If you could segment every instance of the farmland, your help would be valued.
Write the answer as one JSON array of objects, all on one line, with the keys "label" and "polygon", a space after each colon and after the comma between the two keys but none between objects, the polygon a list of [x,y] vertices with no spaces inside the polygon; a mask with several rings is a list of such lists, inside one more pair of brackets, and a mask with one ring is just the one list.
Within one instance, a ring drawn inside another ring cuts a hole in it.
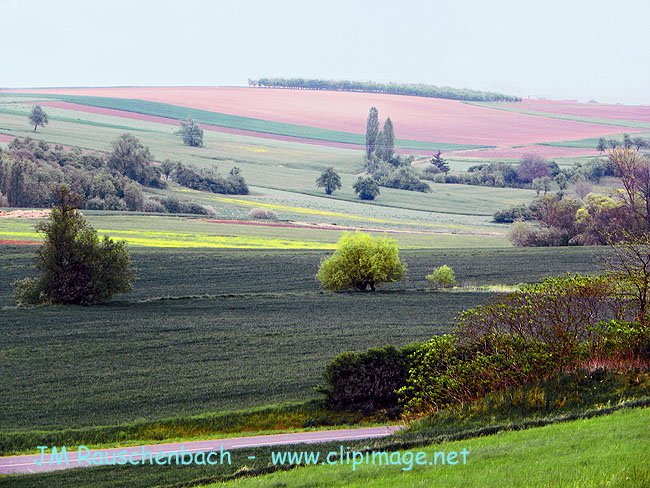
[{"label": "farmland", "polygon": [[556,250],[533,249],[410,251],[405,253],[410,279],[374,294],[322,293],[313,277],[324,251],[218,251],[133,248],[134,262],[139,271],[135,291],[100,307],[40,307],[23,309],[12,307],[10,281],[29,275],[30,246],[2,246],[0,302],[3,328],[3,368],[13,374],[2,376],[2,390],[14,392],[2,398],[2,431],[72,428],[222,411],[315,397],[312,388],[319,383],[324,365],[340,351],[420,341],[451,329],[456,312],[479,304],[491,294],[480,292],[432,292],[423,277],[434,266],[446,263],[455,268],[461,284],[514,284],[568,271],[586,272],[596,269],[592,250],[583,248]]},{"label": "farmland", "polygon": [[[603,248],[512,248],[507,238],[509,226],[492,222],[496,210],[533,201],[535,190],[429,183],[432,192],[424,193],[382,187],[375,201],[360,201],[351,186],[364,171],[363,149],[366,116],[371,105],[393,120],[402,154],[414,154],[416,171],[430,165],[428,155],[441,148],[455,173],[479,162],[511,161],[530,151],[555,160],[564,168],[596,156],[595,143],[599,137],[622,137],[623,133],[649,134],[645,112],[640,108],[587,110],[579,104],[527,103],[496,106],[380,94],[234,88],[109,88],[0,92],[0,144],[19,136],[105,154],[118,136],[129,131],[150,148],[156,165],[167,159],[225,174],[236,165],[250,187],[249,195],[226,195],[190,190],[170,180],[166,189],[142,188],[146,198],[174,197],[210,207],[212,215],[198,215],[84,210],[84,215],[99,234],[126,240],[137,274],[134,290],[99,306],[16,307],[11,282],[34,274],[29,266],[35,247],[11,242],[39,243],[43,236],[33,229],[38,219],[0,218],[0,321],[2,330],[0,391],[12,393],[0,397],[0,451],[31,451],[41,438],[97,443],[142,442],[215,435],[207,426],[218,416],[223,425],[247,415],[250,409],[270,409],[272,421],[257,420],[243,430],[297,428],[315,424],[305,404],[320,398],[313,387],[323,382],[323,369],[337,354],[393,344],[401,346],[453,331],[457,312],[479,305],[499,291],[568,272],[595,273]],[[342,232],[359,230],[395,239],[408,266],[407,280],[385,286],[376,293],[324,292],[314,278],[320,262],[334,250]],[[190,470],[115,469],[15,478],[24,485],[162,486],[216,474],[194,466]],[[179,122],[191,115],[205,127],[204,147],[187,147],[175,133]],[[430,288],[425,276],[444,263],[456,272],[457,288],[441,291]],[[330,196],[315,187],[315,179],[326,166],[333,166],[342,178],[342,188]],[[43,105],[51,121],[35,133],[25,119],[34,104]],[[248,215],[255,207],[274,211],[278,219],[259,221]],[[335,414],[318,411],[324,425],[332,425]],[[503,446],[489,443],[484,447],[488,457]]]},{"label": "farmland", "polygon": [[[458,101],[378,94],[268,89],[228,88],[99,88],[95,89],[49,89],[19,90],[18,93],[56,95],[63,100],[109,108],[120,108],[149,115],[162,115],[166,106],[183,107],[204,112],[185,111],[184,115],[176,114],[173,118],[186,118],[189,112],[198,121],[210,124],[209,120],[202,120],[203,112],[248,118],[250,130],[288,134],[289,128],[256,126],[254,120],[263,120],[299,127],[308,127],[349,134],[363,134],[365,130],[365,117],[370,106],[376,106],[382,116],[390,116],[396,125],[398,139],[438,143],[498,146],[549,142],[566,139],[579,139],[635,131],[629,127],[529,115],[510,110],[494,109],[494,105],[475,102],[470,104]],[[343,135],[326,136],[315,132],[305,137],[327,140],[340,139],[336,142],[355,143],[354,139],[343,140]],[[147,103],[127,104],[109,99],[135,100]],[[233,126],[225,121],[214,125]],[[85,100],[81,97],[97,97]]]}]

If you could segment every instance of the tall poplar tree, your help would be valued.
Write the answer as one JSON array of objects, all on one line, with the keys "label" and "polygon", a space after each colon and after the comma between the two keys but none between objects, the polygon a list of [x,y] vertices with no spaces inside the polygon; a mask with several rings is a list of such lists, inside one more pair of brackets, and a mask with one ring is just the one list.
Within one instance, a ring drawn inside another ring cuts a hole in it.
[{"label": "tall poplar tree", "polygon": [[366,139],[366,155],[369,160],[376,148],[376,144],[377,136],[379,132],[379,126],[378,111],[375,107],[371,107],[369,113],[367,120]]},{"label": "tall poplar tree", "polygon": [[394,151],[394,138],[395,140],[393,124],[389,116],[385,122],[382,132],[383,136],[382,138],[381,159],[388,161],[393,157]]}]

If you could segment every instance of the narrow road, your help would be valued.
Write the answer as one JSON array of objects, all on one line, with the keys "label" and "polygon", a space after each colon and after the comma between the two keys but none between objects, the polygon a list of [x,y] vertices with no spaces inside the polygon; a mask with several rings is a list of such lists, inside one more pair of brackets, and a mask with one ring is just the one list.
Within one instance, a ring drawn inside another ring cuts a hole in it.
[{"label": "narrow road", "polygon": [[155,463],[158,453],[162,461],[168,460],[168,454],[173,458],[173,453],[189,453],[214,452],[213,461],[219,462],[225,451],[253,447],[338,441],[345,441],[388,436],[403,427],[400,426],[379,427],[309,432],[255,436],[166,444],[161,444],[94,450],[71,448],[66,450],[66,454],[62,455],[61,446],[56,446],[58,455],[52,456],[52,445],[42,454],[19,456],[0,457],[0,475],[24,473],[31,473],[117,463],[123,458],[122,464],[141,464],[144,455],[146,463]]}]

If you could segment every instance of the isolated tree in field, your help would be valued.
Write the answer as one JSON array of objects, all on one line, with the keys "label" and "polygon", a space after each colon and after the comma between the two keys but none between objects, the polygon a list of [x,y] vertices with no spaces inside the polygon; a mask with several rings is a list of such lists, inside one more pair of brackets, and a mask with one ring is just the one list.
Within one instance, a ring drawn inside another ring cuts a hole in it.
[{"label": "isolated tree in field", "polygon": [[606,139],[601,137],[598,141],[597,148],[596,148],[601,154],[605,152],[607,150],[608,146]]},{"label": "isolated tree in field", "polygon": [[334,167],[327,167],[323,172],[316,181],[316,186],[319,188],[324,188],[326,193],[326,194],[330,195],[334,191],[341,188],[341,181],[339,176],[334,169]]},{"label": "isolated tree in field", "polygon": [[40,105],[33,106],[33,108],[29,116],[29,121],[34,127],[34,132],[38,131],[37,130],[38,126],[44,126],[48,124],[49,120],[47,113],[43,111]]},{"label": "isolated tree in field", "polygon": [[376,148],[376,141],[379,131],[379,126],[378,111],[375,107],[371,107],[369,113],[367,120],[366,137],[366,157],[370,159]]},{"label": "isolated tree in field", "polygon": [[30,304],[53,303],[86,305],[105,301],[115,294],[131,290],[134,273],[130,266],[130,258],[124,241],[114,241],[107,236],[102,239],[98,237],[96,232],[86,221],[78,209],[82,199],[63,186],[56,191],[56,203],[51,212],[49,219],[36,227],[38,231],[44,233],[44,242],[37,250],[35,259],[36,267],[40,274],[37,278],[29,278],[12,283],[16,290],[16,299],[19,304]]},{"label": "isolated tree in field", "polygon": [[184,144],[194,147],[203,147],[203,129],[195,122],[191,116],[190,116],[187,122],[181,120],[181,129],[176,133],[182,137]]},{"label": "isolated tree in field", "polygon": [[108,159],[108,166],[123,175],[137,182],[147,186],[159,186],[160,182],[157,174],[150,162],[153,158],[148,147],[144,146],[136,137],[127,132],[111,143],[113,150]]},{"label": "isolated tree in field", "polygon": [[353,233],[343,232],[342,236],[337,245],[337,249],[332,256],[322,261],[317,276],[323,288],[334,291],[338,290],[355,289],[364,291],[370,288],[373,292],[380,284],[403,280],[406,274],[406,264],[399,259],[399,251],[396,241],[392,239],[374,237],[369,234],[358,232]]},{"label": "isolated tree in field", "polygon": [[379,186],[377,182],[374,178],[370,177],[362,178],[364,177],[359,177],[353,186],[355,193],[357,193],[361,199],[368,200],[373,200],[379,193]]},{"label": "isolated tree in field", "polygon": [[455,275],[452,269],[448,265],[443,265],[433,271],[433,274],[427,275],[427,279],[431,286],[436,286],[440,288],[445,288],[451,286],[455,283]]},{"label": "isolated tree in field", "polygon": [[444,160],[441,155],[441,151],[437,151],[437,152],[430,160],[431,164],[446,175],[447,175],[450,170],[449,164]]}]

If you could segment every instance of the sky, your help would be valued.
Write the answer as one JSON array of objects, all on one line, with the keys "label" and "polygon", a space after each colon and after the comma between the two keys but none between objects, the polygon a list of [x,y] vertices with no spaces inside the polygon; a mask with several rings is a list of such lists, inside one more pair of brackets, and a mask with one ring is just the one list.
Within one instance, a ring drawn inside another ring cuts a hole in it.
[{"label": "sky", "polygon": [[599,0],[492,1],[458,0],[437,1],[271,0],[210,1],[122,0],[0,0],[0,87],[119,86],[245,86],[249,77],[296,77],[389,82],[408,82],[496,91],[526,97],[650,105],[650,0],[622,0],[615,2]]}]

